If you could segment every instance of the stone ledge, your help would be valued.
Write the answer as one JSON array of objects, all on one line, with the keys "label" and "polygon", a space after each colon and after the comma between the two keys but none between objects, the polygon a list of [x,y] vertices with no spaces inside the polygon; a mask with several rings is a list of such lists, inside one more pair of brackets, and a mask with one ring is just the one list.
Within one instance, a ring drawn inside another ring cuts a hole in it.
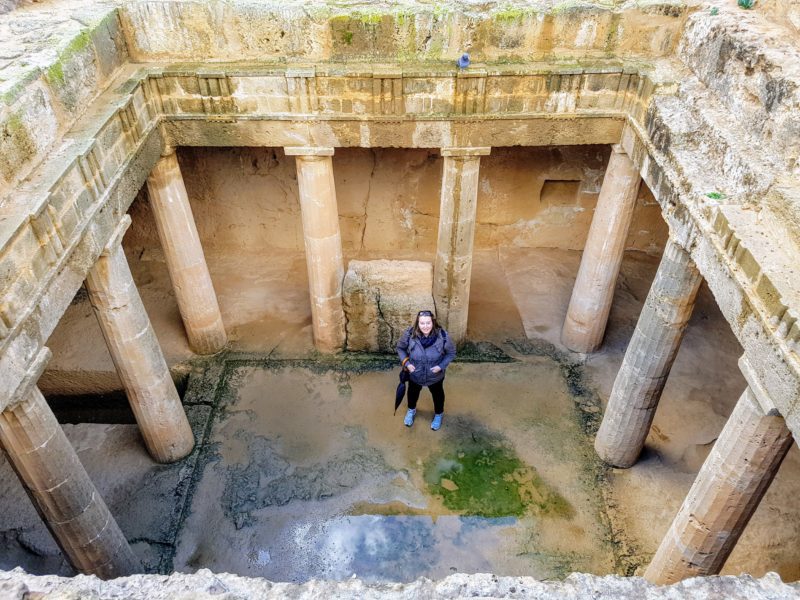
[{"label": "stone ledge", "polygon": [[574,573],[562,581],[538,581],[530,577],[499,577],[488,574],[456,574],[438,581],[422,579],[409,583],[367,583],[354,577],[345,581],[312,581],[304,584],[276,583],[264,579],[214,573],[204,568],[193,574],[173,574],[169,576],[139,575],[104,582],[93,576],[77,576],[73,578],[30,575],[19,569],[8,572],[0,571],[0,596],[9,600],[21,600],[34,597],[43,600],[62,598],[115,598],[121,600],[171,600],[175,598],[210,599],[311,599],[332,598],[357,600],[370,599],[453,599],[469,597],[550,600],[626,600],[690,598],[694,600],[774,600],[800,598],[800,585],[783,583],[777,574],[769,573],[758,580],[746,575],[694,578],[669,586],[656,586],[639,577],[601,576]]},{"label": "stone ledge", "polygon": [[385,66],[373,68],[366,64],[329,64],[300,71],[291,65],[266,62],[216,64],[214,74],[208,75],[205,63],[187,63],[172,65],[152,63],[146,66],[151,88],[159,96],[162,113],[171,118],[210,114],[233,118],[291,116],[312,116],[316,118],[391,118],[507,116],[533,113],[590,115],[597,111],[624,113],[646,105],[655,90],[670,89],[674,85],[663,77],[668,68],[660,64],[658,69],[637,61],[612,59],[565,64],[560,63],[507,66],[497,65],[480,69],[467,79],[443,64],[409,63],[387,75]]},{"label": "stone ledge", "polygon": [[267,60],[288,57],[315,62],[365,59],[396,62],[427,60],[455,61],[466,48],[476,61],[523,62],[540,57],[568,57],[621,55],[654,58],[672,53],[687,10],[682,0],[644,2],[602,1],[592,0],[553,2],[546,0],[523,1],[519,0],[493,1],[477,4],[464,0],[442,3],[407,0],[388,6],[376,3],[344,4],[332,1],[309,3],[301,0],[254,2],[212,2],[131,0],[122,4],[121,17],[127,34],[129,51],[136,61],[173,60],[227,60],[236,59]]}]

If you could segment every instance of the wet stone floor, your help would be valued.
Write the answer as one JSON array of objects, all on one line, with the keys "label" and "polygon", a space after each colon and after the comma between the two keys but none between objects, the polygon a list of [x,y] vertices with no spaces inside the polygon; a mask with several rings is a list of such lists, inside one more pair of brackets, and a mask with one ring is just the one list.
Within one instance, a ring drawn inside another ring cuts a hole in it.
[{"label": "wet stone floor", "polygon": [[207,427],[183,523],[176,533],[172,566],[180,572],[204,568],[283,581],[305,581],[313,578],[344,579],[355,575],[370,581],[410,581],[422,576],[437,578],[459,571],[557,578],[574,571],[601,573],[624,572],[604,511],[604,471],[594,457],[587,433],[595,426],[599,409],[594,398],[581,387],[579,372],[542,346],[527,342],[484,357],[478,352],[451,366],[444,384],[447,396],[444,425],[438,433],[429,429],[433,406],[428,391],[423,390],[414,427],[403,426],[404,406],[392,413],[397,370],[386,358],[348,358],[330,362],[227,360],[215,396],[215,409]]},{"label": "wet stone floor", "polygon": [[[431,432],[432,402],[428,390],[423,390],[414,427],[403,426],[405,404],[393,416],[393,403],[398,371],[394,357],[362,355],[277,360],[250,354],[229,354],[193,363],[183,401],[198,443],[190,457],[171,465],[154,464],[144,448],[136,425],[126,418],[114,424],[80,422],[62,427],[147,572],[192,572],[201,568],[284,581],[304,581],[315,578],[344,579],[356,575],[370,581],[410,581],[422,576],[440,578],[454,572],[490,572],[500,575],[531,575],[540,579],[564,577],[572,571],[629,574],[638,566],[622,535],[610,531],[608,474],[590,447],[600,416],[599,400],[583,379],[583,369],[547,343],[523,339],[495,346],[485,343],[465,347],[447,373],[445,418],[441,431]],[[30,573],[73,575],[7,462],[0,459],[0,568],[22,567]]]}]

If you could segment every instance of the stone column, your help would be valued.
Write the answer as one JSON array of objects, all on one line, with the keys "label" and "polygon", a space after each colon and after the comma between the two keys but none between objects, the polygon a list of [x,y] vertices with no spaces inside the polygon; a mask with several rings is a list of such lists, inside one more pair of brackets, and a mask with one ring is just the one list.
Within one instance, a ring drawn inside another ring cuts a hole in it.
[{"label": "stone column", "polygon": [[440,153],[444,158],[441,192],[437,250],[434,267],[433,294],[438,321],[446,328],[454,343],[459,344],[465,339],[467,328],[478,189],[480,157],[489,154],[491,149],[487,147],[443,148]]},{"label": "stone column", "polygon": [[656,274],[614,384],[604,416],[595,441],[595,450],[604,461],[614,466],[624,468],[632,466],[637,460],[649,431],[659,400],[691,314],[702,278],[689,254],[674,241],[669,238]]},{"label": "stone column", "polygon": [[337,352],[345,347],[345,320],[342,301],[342,289],[344,270],[338,211],[332,165],[333,148],[309,147],[285,147],[286,156],[295,156],[304,236],[312,314],[312,324],[315,347],[322,352]]},{"label": "stone column", "polygon": [[753,387],[748,387],[740,398],[657,551],[644,576],[651,582],[657,584],[671,584],[690,577],[718,574],[769,486],[793,441],[792,435],[781,416],[768,414],[760,404]]},{"label": "stone column", "polygon": [[640,183],[640,176],[634,164],[619,145],[613,145],[611,154],[600,192],[562,331],[562,343],[572,351],[583,353],[593,352],[600,347],[605,331],[631,220]]},{"label": "stone column", "polygon": [[225,346],[227,339],[216,295],[207,266],[174,148],[169,148],[155,166],[147,180],[150,201],[173,287],[191,349],[198,354],[214,354]]},{"label": "stone column", "polygon": [[104,336],[148,450],[156,461],[164,463],[174,462],[188,455],[194,447],[194,437],[156,337],[137,290],[121,246],[122,237],[130,223],[130,217],[126,214],[105,250],[87,276],[86,287]]},{"label": "stone column", "polygon": [[141,568],[125,538],[84,468],[38,388],[36,383],[50,357],[50,351],[44,347],[7,407],[0,415],[0,442],[31,500],[69,562],[77,570],[85,574],[94,574],[104,580],[136,573]]}]

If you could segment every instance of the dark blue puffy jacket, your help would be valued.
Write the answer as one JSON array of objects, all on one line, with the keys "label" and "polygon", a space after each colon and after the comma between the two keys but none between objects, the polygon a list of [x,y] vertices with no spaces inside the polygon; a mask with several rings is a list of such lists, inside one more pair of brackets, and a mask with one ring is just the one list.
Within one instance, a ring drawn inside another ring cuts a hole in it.
[{"label": "dark blue puffy jacket", "polygon": [[[415,371],[410,374],[410,379],[415,383],[422,386],[429,386],[444,379],[446,369],[455,356],[457,350],[444,329],[440,329],[435,342],[425,349],[418,339],[412,336],[413,327],[409,327],[402,336],[397,345],[397,352],[401,361],[408,357],[411,364],[415,366]],[[437,373],[431,372],[431,368],[438,365],[442,370]]]}]

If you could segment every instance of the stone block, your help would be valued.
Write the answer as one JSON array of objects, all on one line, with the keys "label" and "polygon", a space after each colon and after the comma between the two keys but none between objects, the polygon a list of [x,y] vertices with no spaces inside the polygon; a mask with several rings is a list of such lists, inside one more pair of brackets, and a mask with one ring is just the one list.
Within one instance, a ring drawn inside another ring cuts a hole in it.
[{"label": "stone block", "polygon": [[434,305],[432,293],[433,269],[431,263],[415,261],[398,261],[386,260],[360,261],[352,260],[344,279],[343,292],[344,309],[347,322],[347,349],[352,351],[393,352],[396,344],[405,329],[412,324],[417,312],[426,309],[433,310]]}]

